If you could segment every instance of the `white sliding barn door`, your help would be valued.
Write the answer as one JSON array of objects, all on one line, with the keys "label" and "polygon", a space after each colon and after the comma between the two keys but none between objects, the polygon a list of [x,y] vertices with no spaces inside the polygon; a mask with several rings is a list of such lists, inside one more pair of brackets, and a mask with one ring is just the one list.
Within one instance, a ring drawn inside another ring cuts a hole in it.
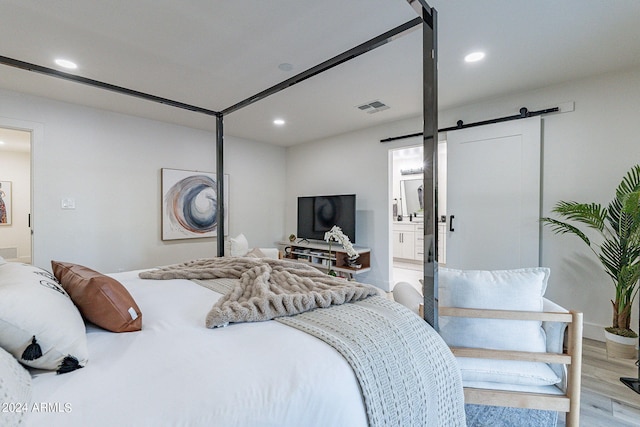
[{"label": "white sliding barn door", "polygon": [[450,268],[469,269],[506,269],[524,267],[534,267],[539,265],[540,201],[540,187],[541,123],[540,116],[449,132],[447,136],[447,227],[446,266]]}]

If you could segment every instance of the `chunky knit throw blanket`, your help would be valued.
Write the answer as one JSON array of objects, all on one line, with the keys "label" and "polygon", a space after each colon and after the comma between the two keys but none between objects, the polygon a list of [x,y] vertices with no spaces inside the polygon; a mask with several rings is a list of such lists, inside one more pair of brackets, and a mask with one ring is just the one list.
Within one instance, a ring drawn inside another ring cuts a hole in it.
[{"label": "chunky knit throw blanket", "polygon": [[206,317],[206,327],[211,328],[225,326],[230,323],[270,320],[282,316],[290,316],[311,310],[360,300],[379,293],[375,287],[326,275],[311,266],[284,260],[224,257],[196,260],[139,273],[140,277],[146,279],[200,279],[233,278],[238,279],[238,284],[228,293],[216,302]]}]

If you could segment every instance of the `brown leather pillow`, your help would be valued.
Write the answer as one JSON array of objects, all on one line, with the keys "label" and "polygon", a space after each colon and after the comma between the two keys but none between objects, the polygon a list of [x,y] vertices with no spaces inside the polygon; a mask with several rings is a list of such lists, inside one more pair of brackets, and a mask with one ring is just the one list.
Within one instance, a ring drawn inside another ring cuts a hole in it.
[{"label": "brown leather pillow", "polygon": [[53,272],[56,277],[84,317],[91,322],[103,328],[113,332],[128,332],[141,330],[142,324],[142,314],[134,299],[122,284],[116,280],[86,267],[76,264],[52,261]]}]

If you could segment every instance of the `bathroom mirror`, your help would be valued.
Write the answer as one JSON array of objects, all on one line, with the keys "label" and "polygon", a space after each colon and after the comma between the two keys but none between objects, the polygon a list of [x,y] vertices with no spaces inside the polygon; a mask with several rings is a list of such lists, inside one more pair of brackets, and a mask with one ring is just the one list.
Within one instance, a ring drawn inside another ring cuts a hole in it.
[{"label": "bathroom mirror", "polygon": [[419,217],[423,217],[424,208],[423,179],[409,179],[400,181],[402,202],[402,211],[404,215],[415,214]]}]

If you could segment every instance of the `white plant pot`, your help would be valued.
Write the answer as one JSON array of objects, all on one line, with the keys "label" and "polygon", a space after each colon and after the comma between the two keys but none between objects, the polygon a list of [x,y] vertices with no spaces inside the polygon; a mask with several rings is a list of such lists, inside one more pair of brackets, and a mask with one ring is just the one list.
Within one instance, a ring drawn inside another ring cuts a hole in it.
[{"label": "white plant pot", "polygon": [[605,330],[606,345],[608,357],[614,358],[635,359],[638,357],[638,338],[625,337],[610,333]]}]

